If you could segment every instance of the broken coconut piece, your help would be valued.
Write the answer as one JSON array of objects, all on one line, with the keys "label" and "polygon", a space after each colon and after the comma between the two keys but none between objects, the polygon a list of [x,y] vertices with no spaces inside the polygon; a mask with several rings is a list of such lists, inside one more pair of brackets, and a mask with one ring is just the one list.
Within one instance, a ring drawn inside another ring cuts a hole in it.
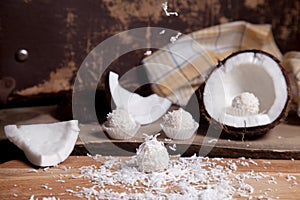
[{"label": "broken coconut piece", "polygon": [[137,150],[136,156],[136,160],[138,168],[139,171],[146,172],[151,172],[163,170],[167,168],[168,167],[169,159],[169,155],[167,150],[163,142],[157,141],[157,136],[160,134],[158,134],[154,136],[148,136],[145,138],[145,142],[141,144]]},{"label": "broken coconut piece", "polygon": [[65,160],[71,153],[77,140],[78,135],[80,130],[79,129],[77,120],[73,120],[69,121],[47,124],[20,125],[8,125],[4,127],[5,134],[10,141],[23,150],[28,160],[33,164],[39,166],[53,166],[58,164]]},{"label": "broken coconut piece", "polygon": [[222,125],[224,131],[237,136],[255,136],[264,134],[286,117],[288,110],[290,99],[290,87],[285,73],[278,60],[269,54],[265,52],[257,50],[247,50],[234,53],[220,62],[216,68],[210,74],[203,88],[202,109],[207,119],[215,121]]},{"label": "broken coconut piece", "polygon": [[139,94],[133,93],[127,90],[120,86],[118,79],[119,75],[113,72],[110,72],[109,77],[109,86],[112,98],[117,108],[121,108],[127,111],[138,123],[142,125],[151,123],[157,120],[164,115],[171,105],[171,101],[165,98],[159,96],[155,94],[145,97],[140,96]]}]

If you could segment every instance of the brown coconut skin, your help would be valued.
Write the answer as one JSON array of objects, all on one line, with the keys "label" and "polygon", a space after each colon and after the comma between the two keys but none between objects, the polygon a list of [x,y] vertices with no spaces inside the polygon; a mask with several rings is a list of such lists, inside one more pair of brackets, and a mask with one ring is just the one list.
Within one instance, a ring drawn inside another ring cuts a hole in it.
[{"label": "brown coconut skin", "polygon": [[224,67],[224,64],[227,60],[228,59],[241,53],[249,52],[254,53],[259,53],[264,54],[270,57],[275,61],[276,61],[282,72],[286,82],[287,86],[287,100],[285,105],[284,108],[279,116],[271,123],[266,125],[246,128],[247,127],[244,127],[238,128],[222,124],[218,122],[210,116],[205,108],[203,98],[204,89],[206,85],[206,81],[199,89],[199,93],[201,105],[200,109],[202,114],[206,119],[209,123],[215,122],[216,126],[220,126],[224,132],[223,135],[231,137],[240,138],[247,138],[249,139],[258,137],[264,135],[280,123],[284,121],[288,114],[291,101],[291,94],[290,83],[286,73],[280,62],[277,58],[270,54],[261,50],[252,49],[250,50],[243,50],[235,52],[230,55],[223,60],[219,62],[215,68],[211,72],[206,80],[210,78],[211,74],[217,69],[221,67]]}]

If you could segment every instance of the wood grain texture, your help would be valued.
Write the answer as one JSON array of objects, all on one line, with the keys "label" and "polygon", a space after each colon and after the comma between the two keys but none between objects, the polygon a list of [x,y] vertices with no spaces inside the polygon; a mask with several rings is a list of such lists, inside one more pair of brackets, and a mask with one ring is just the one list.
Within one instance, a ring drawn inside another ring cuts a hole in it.
[{"label": "wood grain texture", "polygon": [[[73,151],[72,155],[86,155],[86,153],[105,155],[122,156],[130,156],[135,154],[137,148],[144,140],[144,133],[151,135],[161,133],[158,138],[165,143],[170,154],[181,154],[184,156],[191,156],[194,154],[205,156],[205,155],[221,157],[244,157],[257,158],[280,159],[300,159],[300,129],[299,118],[289,118],[287,122],[281,124],[276,127],[269,133],[262,137],[250,140],[236,140],[222,136],[223,137],[206,136],[208,125],[203,122],[200,124],[200,128],[195,136],[189,140],[182,141],[176,140],[165,141],[166,136],[161,130],[160,125],[161,119],[152,124],[148,125],[142,126],[134,138],[127,140],[111,140],[107,134],[103,132],[100,124],[96,124],[80,123],[80,133],[79,138]],[[5,139],[3,131],[4,126],[10,124],[29,124],[57,122],[58,120],[52,116],[56,108],[55,106],[46,107],[20,108],[8,109],[0,110],[0,162],[2,163],[10,160],[25,157],[17,148]],[[176,144],[176,152],[170,149]]]},{"label": "wood grain texture", "polygon": [[[72,178],[80,175],[79,167],[83,166],[94,165],[99,166],[102,164],[101,160],[97,162],[89,157],[83,156],[71,156],[66,161],[59,165],[48,169],[34,168],[22,161],[18,160],[13,160],[0,165],[0,199],[4,200],[9,199],[29,199],[32,194],[35,198],[50,197],[54,197],[62,199],[80,199],[71,195],[66,191],[69,189],[75,191],[81,190],[75,186],[84,187],[93,187],[89,179],[81,178]],[[234,174],[242,174],[252,171],[256,173],[260,172],[268,176],[258,181],[251,179],[247,180],[247,183],[254,187],[254,191],[253,196],[262,196],[266,193],[274,198],[278,197],[281,199],[299,199],[300,185],[292,185],[292,181],[287,181],[287,175],[294,176],[298,182],[300,178],[300,161],[273,160],[252,160],[258,165],[250,164],[250,168],[238,164],[238,169]],[[267,181],[272,177],[276,177],[276,184],[271,184]],[[113,187],[113,191],[121,192],[123,187]],[[246,199],[238,196],[234,199]],[[125,160],[129,157],[122,157],[121,159]],[[231,160],[234,162],[237,160]]]}]

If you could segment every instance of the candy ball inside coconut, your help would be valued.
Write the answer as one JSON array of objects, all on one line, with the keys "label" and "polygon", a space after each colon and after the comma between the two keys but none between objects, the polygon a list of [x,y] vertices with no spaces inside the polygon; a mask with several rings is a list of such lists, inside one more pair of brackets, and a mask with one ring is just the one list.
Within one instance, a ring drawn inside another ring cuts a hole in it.
[{"label": "candy ball inside coconut", "polygon": [[259,113],[259,99],[252,93],[246,92],[244,92],[240,94],[233,98],[231,107],[227,109],[227,113],[238,116],[244,116],[255,115]]}]

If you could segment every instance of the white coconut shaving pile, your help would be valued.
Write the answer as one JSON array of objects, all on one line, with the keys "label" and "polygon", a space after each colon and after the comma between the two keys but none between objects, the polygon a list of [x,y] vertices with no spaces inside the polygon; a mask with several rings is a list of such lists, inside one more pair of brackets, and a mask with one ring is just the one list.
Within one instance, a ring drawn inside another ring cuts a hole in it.
[{"label": "white coconut shaving pile", "polygon": [[114,127],[119,128],[125,130],[130,130],[135,128],[137,124],[136,123],[134,119],[128,112],[123,109],[119,108],[118,108],[109,113],[108,112],[107,118],[108,124],[110,127]]},{"label": "white coconut shaving pile", "polygon": [[180,129],[186,129],[190,128],[194,126],[194,120],[191,114],[183,109],[181,108],[180,108],[177,110],[171,111],[164,115],[163,117],[163,121],[165,125],[173,128]]},{"label": "white coconut shaving pile", "polygon": [[[227,200],[231,199],[266,200],[282,199],[279,195],[283,194],[285,200],[288,193],[297,199],[299,192],[298,176],[289,174],[287,170],[280,172],[266,170],[266,172],[261,171],[262,167],[265,169],[274,169],[277,164],[269,161],[247,159],[243,157],[238,159],[211,158],[195,156],[189,157],[171,156],[166,169],[146,173],[139,170],[138,165],[137,156],[129,157],[95,156],[87,155],[92,159],[89,165],[76,168],[56,166],[46,171],[39,169],[37,173],[44,173],[51,174],[59,169],[65,171],[58,175],[53,174],[55,182],[48,182],[41,186],[46,191],[50,186],[54,188],[45,197],[41,197],[41,194],[31,195],[30,200],[60,200],[52,195],[58,189],[55,183],[59,180],[66,180],[61,182],[59,187],[63,188],[63,192],[56,193],[56,195],[73,196],[85,199],[157,199],[161,200],[166,199],[192,200],[196,199],[203,200]],[[23,195],[15,193],[11,196],[18,197]],[[14,184],[14,190],[21,186],[21,185]],[[292,160],[286,162],[296,162]],[[297,166],[294,164],[292,168]]]},{"label": "white coconut shaving pile", "polygon": [[[168,168],[162,171],[147,173],[141,172],[138,168],[136,155],[126,160],[110,157],[102,157],[98,155],[95,160],[102,160],[102,165],[98,165],[84,166],[80,168],[81,178],[89,180],[94,185],[89,188],[77,186],[75,191],[71,189],[67,190],[70,194],[78,197],[90,199],[177,199],[223,200],[227,200],[239,197],[250,199],[278,199],[279,197],[269,195],[273,189],[264,188],[269,192],[260,192],[259,196],[253,194],[254,190],[253,186],[248,184],[247,180],[252,179],[259,181],[269,180],[268,184],[273,185],[277,184],[275,177],[261,172],[257,173],[252,170],[242,172],[238,172],[238,166],[255,166],[254,161],[241,158],[234,161],[221,158],[214,158],[191,156],[193,157],[171,157]],[[297,184],[295,177],[289,176],[286,179]]]},{"label": "white coconut shaving pile", "polygon": [[[254,187],[247,183],[251,179],[258,181],[266,181],[270,185],[276,185],[277,181],[275,175],[266,174],[259,172],[257,173],[250,169],[257,166],[259,164],[251,159],[240,158],[234,160],[218,158],[199,157],[195,155],[191,157],[186,157],[174,156],[169,159],[167,152],[163,153],[166,150],[162,143],[157,141],[156,136],[147,137],[145,142],[139,148],[136,155],[127,159],[123,159],[114,157],[89,156],[102,164],[98,165],[84,166],[80,168],[80,176],[77,178],[82,178],[91,182],[94,185],[90,188],[77,186],[75,191],[71,189],[65,190],[72,195],[83,198],[92,199],[175,199],[226,200],[238,197],[252,199],[278,199],[279,197],[270,196],[269,192],[274,190],[271,188],[265,188],[265,191],[259,191],[259,196],[254,196]],[[141,156],[146,148],[148,153],[154,152],[154,155],[160,158],[147,157],[147,162],[151,162],[156,159],[160,160],[153,165],[147,174],[144,169],[140,170],[140,165],[145,155]],[[167,166],[153,170],[154,166],[164,159],[167,159]],[[288,176],[285,181],[292,182],[292,188],[298,184],[295,176]],[[263,166],[272,164],[269,162],[263,162]],[[242,166],[243,170],[238,172],[238,166]],[[249,170],[244,169],[249,168]]]},{"label": "white coconut shaving pile", "polygon": [[[60,198],[50,197],[45,197],[41,198],[41,200],[60,200]],[[39,200],[39,198],[35,198],[34,195],[31,195],[30,199],[28,200]]]}]

